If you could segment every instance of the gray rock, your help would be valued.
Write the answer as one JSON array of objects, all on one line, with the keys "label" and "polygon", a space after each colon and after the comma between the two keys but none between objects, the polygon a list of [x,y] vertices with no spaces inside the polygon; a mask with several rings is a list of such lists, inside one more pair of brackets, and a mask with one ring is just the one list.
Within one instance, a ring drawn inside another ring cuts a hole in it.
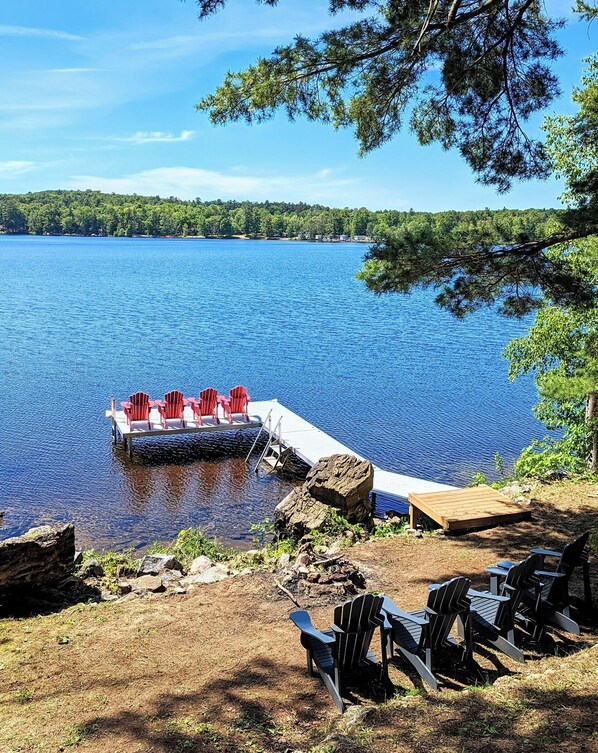
[{"label": "gray rock", "polygon": [[102,577],[104,574],[104,570],[99,561],[95,558],[90,558],[84,561],[78,572],[79,577],[84,579],[92,577]]},{"label": "gray rock", "polygon": [[31,529],[22,536],[10,538],[0,542],[0,591],[22,587],[37,587],[59,582],[69,575],[72,570],[75,552],[74,527],[71,523],[61,526],[43,526]]},{"label": "gray rock", "polygon": [[348,731],[354,727],[362,724],[372,711],[371,707],[355,705],[348,707],[342,718],[342,726]]},{"label": "gray rock", "polygon": [[291,554],[285,553],[279,557],[278,562],[278,567],[283,568],[285,568],[289,566],[291,558]]},{"label": "gray rock", "polygon": [[83,552],[81,551],[76,551],[73,560],[73,567],[77,567],[82,563],[83,559]]},{"label": "gray rock", "polygon": [[130,584],[133,590],[137,592],[156,592],[164,590],[160,576],[152,575],[143,575],[131,581]]},{"label": "gray rock", "polygon": [[167,588],[173,587],[179,583],[182,577],[182,573],[177,570],[165,570],[160,573],[160,578],[164,587]]},{"label": "gray rock", "polygon": [[166,554],[155,554],[151,555],[146,555],[143,559],[138,569],[137,576],[147,575],[157,575],[166,570],[177,570],[182,572],[182,566],[174,556]]},{"label": "gray rock", "polygon": [[300,538],[309,531],[322,528],[326,520],[328,506],[314,498],[304,486],[295,489],[276,506],[274,513],[275,525],[277,530],[283,535],[292,536],[296,538]]},{"label": "gray rock", "polygon": [[228,577],[227,573],[217,566],[214,566],[202,573],[197,576],[192,576],[197,578],[196,583],[212,583],[220,581],[225,579]]},{"label": "gray rock", "polygon": [[194,559],[189,569],[189,575],[193,575],[200,574],[204,572],[212,566],[212,560],[208,557],[204,555],[200,555],[200,556]]},{"label": "gray rock", "polygon": [[116,591],[117,595],[122,596],[126,595],[132,591],[132,587],[130,583],[126,581],[119,581],[116,585]]},{"label": "gray rock", "polygon": [[304,485],[310,495],[319,501],[337,508],[344,517],[351,522],[364,523],[370,523],[372,512],[369,495],[373,487],[374,473],[372,464],[366,460],[361,460],[353,455],[337,454],[329,457],[320,459],[309,472]]}]

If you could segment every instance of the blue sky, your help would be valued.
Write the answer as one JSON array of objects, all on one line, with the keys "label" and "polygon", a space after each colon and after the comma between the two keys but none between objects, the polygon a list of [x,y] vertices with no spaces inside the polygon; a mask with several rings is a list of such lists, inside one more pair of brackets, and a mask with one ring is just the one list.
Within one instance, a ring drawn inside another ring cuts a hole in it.
[{"label": "blue sky", "polygon": [[[304,121],[289,123],[281,116],[264,125],[213,127],[205,114],[196,112],[193,105],[215,88],[228,70],[239,70],[299,33],[312,36],[339,23],[327,15],[327,0],[282,0],[276,9],[260,6],[249,0],[230,0],[225,11],[199,24],[194,2],[174,0],[25,0],[11,3],[3,0],[0,28],[0,65],[4,75],[0,105],[0,192],[21,192],[60,188],[90,188],[108,191],[193,198],[307,201],[339,206],[428,210],[557,206],[561,187],[556,181],[520,183],[508,195],[499,195],[491,188],[480,186],[457,153],[445,153],[438,146],[422,147],[407,133],[362,159],[357,156],[357,145],[351,133]],[[572,21],[558,36],[567,54],[557,65],[564,95],[550,111],[571,112],[570,89],[579,83],[583,58],[597,49],[598,29],[575,21],[569,10],[574,0],[545,1],[547,9]]]}]

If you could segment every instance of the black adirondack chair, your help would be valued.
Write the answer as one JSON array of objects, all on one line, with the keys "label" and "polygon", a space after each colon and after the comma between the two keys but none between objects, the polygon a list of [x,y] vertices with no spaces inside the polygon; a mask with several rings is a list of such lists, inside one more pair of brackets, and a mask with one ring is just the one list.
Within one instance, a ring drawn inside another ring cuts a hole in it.
[{"label": "black adirondack chair", "polygon": [[[339,710],[343,713],[345,706],[342,696],[341,677],[343,673],[368,665],[378,668],[382,679],[387,680],[386,633],[389,628],[382,610],[383,597],[366,593],[335,607],[334,620],[330,630],[319,631],[313,626],[309,614],[304,610],[292,612],[289,617],[301,631],[301,642],[307,653],[307,668],[310,675],[314,676],[314,665]],[[376,628],[381,628],[382,664],[369,648]],[[387,625],[387,630],[382,629]]]},{"label": "black adirondack chair", "polygon": [[[438,690],[438,682],[433,670],[435,654],[450,647],[459,649],[462,663],[470,659],[472,649],[470,611],[470,604],[467,593],[472,581],[464,577],[458,577],[441,584],[431,585],[427,606],[422,610],[407,613],[397,607],[389,597],[384,597],[384,608],[392,629],[388,632],[388,654],[392,657],[393,645],[397,646],[402,655],[411,663],[422,679],[434,690]],[[465,640],[460,644],[449,634],[458,619],[460,630]]]},{"label": "black adirondack chair", "polygon": [[[556,559],[555,569],[557,573],[565,573],[565,578],[562,583],[568,590],[570,578],[577,567],[581,567],[584,587],[584,594],[583,605],[589,612],[592,607],[592,598],[589,571],[589,550],[588,546],[589,532],[585,532],[575,540],[568,543],[561,552],[540,548],[535,548],[530,551],[541,556],[541,569],[546,570],[546,559]],[[568,606],[562,611],[569,616]],[[569,593],[569,602],[573,600]]]},{"label": "black adirondack chair", "polygon": [[[543,635],[546,625],[553,625],[567,632],[580,635],[580,627],[570,616],[568,587],[569,573],[536,569],[534,573],[534,585],[523,590],[520,603],[515,616],[516,620],[531,630],[533,639],[539,641]],[[500,561],[496,568],[489,568],[491,575],[491,589],[492,593],[498,593],[502,583],[507,577],[510,570],[517,564],[509,561]],[[541,555],[535,554],[538,558],[538,564],[541,564]]]},{"label": "black adirondack chair", "polygon": [[541,565],[541,557],[537,554],[532,554],[524,560],[512,566],[505,574],[501,568],[486,568],[490,572],[493,591],[479,591],[469,588],[468,595],[471,602],[471,620],[473,633],[481,635],[499,650],[517,661],[524,662],[523,652],[516,646],[514,629],[515,617],[526,591],[535,590],[537,600],[541,584],[535,574]]}]

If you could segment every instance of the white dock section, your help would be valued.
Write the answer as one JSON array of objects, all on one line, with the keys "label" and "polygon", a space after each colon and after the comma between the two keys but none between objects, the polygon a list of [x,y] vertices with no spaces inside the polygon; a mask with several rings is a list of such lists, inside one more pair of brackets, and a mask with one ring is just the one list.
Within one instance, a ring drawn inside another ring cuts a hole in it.
[{"label": "white dock section", "polygon": [[[264,431],[272,431],[273,437],[311,467],[321,458],[336,454],[348,454],[365,459],[357,453],[286,407],[274,399],[265,401],[251,401],[249,405],[249,422],[240,415],[235,415],[231,424],[222,414],[219,420],[204,418],[202,425],[196,421],[189,406],[184,409],[185,422],[168,421],[166,429],[162,426],[157,408],[150,411],[150,422],[135,421],[131,427],[123,410],[106,411],[106,417],[112,419],[114,442],[119,433],[127,449],[132,453],[132,440],[136,438],[167,435],[253,429],[263,427]],[[373,493],[404,502],[410,493],[440,492],[457,488],[452,486],[403,475],[374,466],[374,482]]]},{"label": "white dock section", "polygon": [[[280,438],[284,445],[291,448],[296,455],[312,467],[320,458],[336,454],[350,454],[364,460],[362,456],[290,410],[276,400],[252,401],[250,405],[250,414],[256,414],[264,420],[270,415],[269,422],[272,427],[276,427],[280,419]],[[409,493],[437,492],[455,489],[456,487],[403,475],[374,466],[374,483],[373,492],[382,496],[403,501],[407,500]]]}]

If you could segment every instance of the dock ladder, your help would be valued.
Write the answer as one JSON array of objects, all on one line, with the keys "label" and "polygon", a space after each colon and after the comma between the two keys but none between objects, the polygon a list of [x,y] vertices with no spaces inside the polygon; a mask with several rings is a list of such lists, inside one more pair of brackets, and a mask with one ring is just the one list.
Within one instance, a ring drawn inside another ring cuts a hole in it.
[{"label": "dock ladder", "polygon": [[292,448],[286,446],[282,438],[282,415],[273,428],[272,424],[271,411],[270,411],[261,427],[251,448],[246,458],[247,463],[253,451],[265,426],[268,428],[268,437],[265,445],[259,456],[253,470],[255,474],[263,460],[271,466],[272,471],[278,470],[282,471],[287,459],[292,453]]}]

